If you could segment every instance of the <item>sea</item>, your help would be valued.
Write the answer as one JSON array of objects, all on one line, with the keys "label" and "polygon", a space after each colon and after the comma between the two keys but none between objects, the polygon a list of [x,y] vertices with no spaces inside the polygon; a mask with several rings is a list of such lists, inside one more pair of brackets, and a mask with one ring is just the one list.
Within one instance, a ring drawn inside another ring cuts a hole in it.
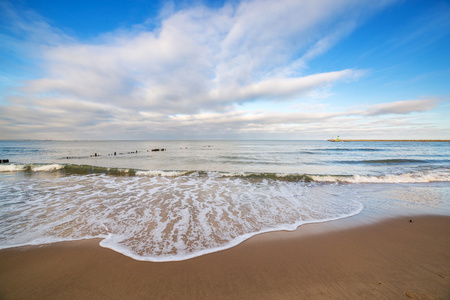
[{"label": "sea", "polygon": [[0,164],[0,249],[29,245],[97,238],[101,239],[100,245],[138,260],[159,262],[184,260],[233,247],[257,234],[282,230],[292,231],[304,224],[330,221],[362,214],[373,214],[384,217],[430,214],[450,215],[450,142],[339,142],[317,141],[31,141],[0,141],[0,160],[9,160]]}]

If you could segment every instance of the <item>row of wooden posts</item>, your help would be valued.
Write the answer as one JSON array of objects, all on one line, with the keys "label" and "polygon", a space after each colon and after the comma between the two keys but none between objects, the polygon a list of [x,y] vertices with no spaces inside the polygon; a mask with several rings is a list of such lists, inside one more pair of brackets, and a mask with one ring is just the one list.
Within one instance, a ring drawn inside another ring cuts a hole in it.
[{"label": "row of wooden posts", "polygon": [[[154,148],[156,149],[146,150],[147,153],[148,152],[152,151],[150,152],[168,151],[164,148]],[[123,155],[126,153],[119,153],[115,152],[112,154],[108,154],[108,156],[112,156]],[[0,159],[0,163],[9,163],[9,159]],[[101,156],[100,154],[96,153],[92,154],[94,155],[90,155],[90,157],[97,157]],[[127,152],[127,154],[136,154],[140,151],[136,150],[135,152]],[[67,156],[66,159],[74,158],[75,157],[71,157]],[[210,145],[206,146],[203,147],[213,147]],[[145,152],[146,151],[141,151],[141,152]],[[187,150],[187,147],[186,148]]]},{"label": "row of wooden posts", "polygon": [[[155,148],[157,149],[147,150],[146,152],[153,152],[166,151],[166,149],[164,148]],[[95,157],[102,156],[94,152],[94,155],[90,155],[90,157]],[[140,151],[136,150],[135,152],[127,152],[127,154],[136,154]],[[108,156],[117,156],[117,151],[112,154],[108,154]],[[119,155],[123,155],[126,153],[118,153]],[[68,160],[71,157],[67,157]],[[141,152],[145,152],[145,151],[141,151]]]}]

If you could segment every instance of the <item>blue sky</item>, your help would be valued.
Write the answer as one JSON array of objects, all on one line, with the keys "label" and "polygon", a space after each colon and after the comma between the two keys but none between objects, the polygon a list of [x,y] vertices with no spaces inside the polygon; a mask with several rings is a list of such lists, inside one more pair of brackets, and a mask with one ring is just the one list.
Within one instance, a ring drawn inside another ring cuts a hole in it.
[{"label": "blue sky", "polygon": [[132,0],[123,1],[91,0],[66,1],[34,0],[0,1],[0,139],[327,139],[338,135],[342,138],[387,138],[450,139],[450,5],[448,1],[404,0],[363,1],[359,0],[233,1],[154,1]]}]

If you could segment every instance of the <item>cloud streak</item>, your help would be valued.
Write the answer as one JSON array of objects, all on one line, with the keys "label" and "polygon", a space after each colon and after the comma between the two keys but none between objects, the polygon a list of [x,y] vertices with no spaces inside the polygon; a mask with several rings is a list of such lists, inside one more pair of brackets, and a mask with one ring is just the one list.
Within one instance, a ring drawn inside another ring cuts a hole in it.
[{"label": "cloud streak", "polygon": [[438,105],[435,100],[410,100],[376,105],[360,111],[322,112],[295,111],[287,113],[242,110],[240,105],[257,102],[284,103],[301,102],[310,95],[339,84],[355,81],[364,76],[365,71],[351,66],[344,69],[308,73],[307,63],[322,54],[355,29],[366,18],[394,1],[325,0],[317,1],[275,1],[261,0],[227,4],[217,10],[199,6],[176,11],[164,17],[156,28],[149,28],[144,24],[107,33],[90,42],[78,41],[51,27],[38,16],[29,12],[21,16],[11,5],[3,5],[15,32],[26,32],[25,39],[15,41],[25,48],[35,44],[39,54],[40,76],[30,80],[24,80],[21,86],[3,100],[0,122],[2,138],[30,137],[41,138],[178,138],[191,136],[209,138],[219,136],[228,138],[257,133],[291,133],[303,128],[318,128],[319,124],[339,127],[339,121],[362,122],[362,118],[380,117],[389,114],[404,115],[409,113],[429,111]]},{"label": "cloud streak", "polygon": [[408,114],[414,112],[424,112],[429,111],[436,107],[439,101],[436,99],[430,99],[426,100],[420,100],[398,101],[390,103],[386,103],[372,106],[364,115],[371,116],[376,116],[388,114]]}]

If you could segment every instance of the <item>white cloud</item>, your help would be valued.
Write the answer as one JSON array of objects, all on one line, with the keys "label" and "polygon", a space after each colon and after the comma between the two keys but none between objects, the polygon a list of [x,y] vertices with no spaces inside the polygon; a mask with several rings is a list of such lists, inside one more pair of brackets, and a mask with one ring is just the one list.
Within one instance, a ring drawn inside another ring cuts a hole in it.
[{"label": "white cloud", "polygon": [[416,100],[398,101],[390,103],[386,103],[375,105],[368,109],[365,114],[369,116],[375,116],[389,114],[408,114],[414,112],[423,112],[428,111],[436,107],[439,101],[436,99],[427,99],[423,100]]},{"label": "white cloud", "polygon": [[[254,100],[254,96],[265,98],[273,98],[277,96],[273,89],[263,88],[278,83],[288,89],[277,87],[282,98],[292,91],[305,89],[305,84],[295,87],[296,82],[305,82],[298,76],[291,78],[277,72],[276,68],[289,68],[293,58],[303,51],[314,52],[324,35],[319,29],[326,27],[325,36],[340,34],[329,28],[331,20],[342,18],[348,9],[361,10],[356,0],[340,1],[323,0],[314,2],[308,1],[251,1],[243,2],[236,7],[229,5],[217,11],[201,7],[192,8],[176,12],[162,21],[160,28],[152,31],[143,30],[126,33],[122,30],[102,37],[100,43],[86,44],[67,39],[46,46],[43,53],[45,77],[27,82],[22,90],[27,93],[40,94],[58,93],[98,102],[113,101],[127,105],[157,109],[161,107],[163,111],[178,110],[194,111],[200,109],[217,109],[217,102],[232,102],[236,99],[223,100],[231,90],[240,89],[242,95],[237,101],[246,101],[247,95]],[[41,36],[54,36],[59,32],[45,26],[39,31]],[[306,47],[312,43],[316,45],[310,49]],[[215,95],[211,100],[207,95]],[[193,98],[200,103],[192,103]],[[21,26],[24,30],[29,27]]]},{"label": "white cloud", "polygon": [[[436,106],[434,100],[414,100],[377,105],[361,111],[328,112],[320,110],[284,113],[261,111],[237,111],[237,104],[258,101],[296,101],[292,107],[303,107],[300,99],[312,94],[330,95],[327,90],[334,85],[359,78],[365,73],[358,69],[330,70],[319,73],[304,74],[306,64],[326,51],[355,28],[364,17],[385,6],[389,1],[380,2],[352,0],[338,1],[331,0],[313,1],[263,1],[246,1],[214,10],[199,6],[166,14],[157,28],[150,30],[144,25],[108,33],[89,43],[77,41],[52,28],[36,15],[35,22],[29,20],[32,15],[21,18],[9,6],[10,17],[16,20],[16,27],[34,37],[42,36],[42,44],[35,38],[30,38],[41,50],[42,75],[24,82],[14,97],[8,97],[2,107],[0,136],[4,138],[26,137],[29,133],[41,138],[68,138],[132,138],[179,137],[190,134],[207,137],[273,133],[288,134],[307,129],[325,131],[341,127],[342,121],[361,124],[363,119],[388,114],[402,114],[426,111]],[[326,104],[320,103],[314,107],[326,108]]]}]

